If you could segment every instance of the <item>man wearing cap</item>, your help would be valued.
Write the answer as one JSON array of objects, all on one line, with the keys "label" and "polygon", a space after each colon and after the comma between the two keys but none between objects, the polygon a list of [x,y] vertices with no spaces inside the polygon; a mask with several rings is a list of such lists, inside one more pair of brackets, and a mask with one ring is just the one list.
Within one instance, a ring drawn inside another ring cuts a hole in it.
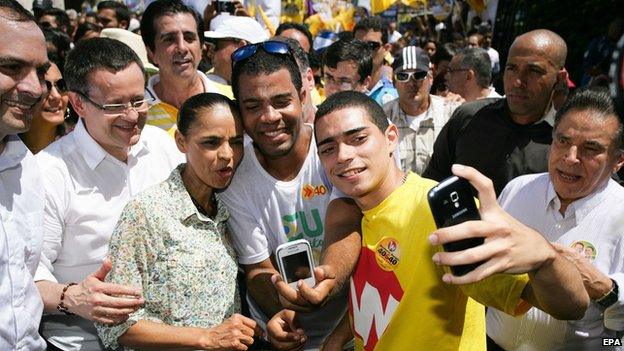
[{"label": "man wearing cap", "polygon": [[231,87],[231,79],[232,71],[231,54],[238,48],[251,43],[258,43],[268,39],[268,35],[261,25],[252,18],[243,16],[228,16],[212,31],[205,31],[205,37],[210,39],[214,46],[214,53],[212,59],[213,69],[207,73],[207,77],[217,89],[217,92],[232,99],[234,98]]},{"label": "man wearing cap", "polygon": [[414,46],[404,47],[395,58],[392,66],[394,74],[394,83],[399,95],[398,99],[392,100],[383,106],[385,112],[388,117],[399,129],[399,151],[401,162],[402,171],[412,171],[420,175],[425,170],[433,152],[433,145],[438,135],[459,103],[429,94],[433,80],[429,57],[421,48]]},{"label": "man wearing cap", "polygon": [[168,131],[172,138],[177,118],[178,110],[184,101],[197,94],[205,92],[218,92],[218,90],[197,67],[202,57],[203,23],[193,9],[185,5],[179,0],[156,0],[149,5],[143,15],[141,23],[141,35],[151,60],[159,69],[159,74],[151,77],[147,84],[145,97],[155,100],[150,107],[147,117],[147,123]]}]

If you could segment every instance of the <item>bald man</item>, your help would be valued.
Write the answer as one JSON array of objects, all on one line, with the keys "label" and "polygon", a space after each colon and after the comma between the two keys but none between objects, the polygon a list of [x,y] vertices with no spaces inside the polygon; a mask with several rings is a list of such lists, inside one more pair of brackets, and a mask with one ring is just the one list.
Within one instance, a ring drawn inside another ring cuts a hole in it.
[{"label": "bald man", "polygon": [[565,78],[564,65],[567,53],[567,46],[563,39],[552,31],[540,29],[518,36],[511,45],[503,77],[506,98],[484,99],[464,104],[455,111],[454,115],[442,130],[435,143],[433,156],[423,176],[439,181],[450,176],[452,164],[457,163],[473,166],[493,181],[497,195],[510,180],[520,175],[547,171],[548,150],[551,140],[554,111],[551,101],[555,85]]}]

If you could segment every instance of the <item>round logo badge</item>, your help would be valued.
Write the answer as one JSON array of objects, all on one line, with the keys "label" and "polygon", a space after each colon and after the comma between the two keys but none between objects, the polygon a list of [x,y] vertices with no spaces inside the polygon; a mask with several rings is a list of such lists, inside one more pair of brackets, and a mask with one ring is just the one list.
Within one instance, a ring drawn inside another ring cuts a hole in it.
[{"label": "round logo badge", "polygon": [[375,248],[375,256],[377,264],[385,271],[392,271],[398,266],[400,258],[400,249],[398,241],[396,239],[389,237],[383,237],[377,244]]},{"label": "round logo badge", "polygon": [[587,241],[575,241],[569,246],[573,249],[586,258],[590,261],[593,262],[595,259],[597,255],[597,251],[594,245],[591,243]]}]

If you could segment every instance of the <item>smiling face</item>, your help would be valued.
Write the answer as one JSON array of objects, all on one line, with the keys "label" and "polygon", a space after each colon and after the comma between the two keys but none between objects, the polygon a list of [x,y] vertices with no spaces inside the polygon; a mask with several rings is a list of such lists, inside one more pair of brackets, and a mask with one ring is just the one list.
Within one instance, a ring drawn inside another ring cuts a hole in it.
[{"label": "smiling face", "polygon": [[154,19],[155,36],[154,41],[154,51],[150,51],[153,61],[159,67],[161,75],[172,76],[183,78],[189,78],[194,76],[202,56],[201,51],[201,45],[197,31],[197,25],[193,16],[188,13],[176,13],[174,14],[166,14]]},{"label": "smiling face", "polygon": [[197,117],[192,123],[184,136],[177,130],[176,135],[176,142],[180,151],[186,154],[187,164],[193,175],[205,185],[213,189],[222,189],[228,186],[232,179],[233,175],[243,156],[243,128],[240,116],[234,115],[228,105],[218,104],[210,108],[204,108],[197,112]]},{"label": "smiling face", "polygon": [[34,117],[52,125],[58,125],[64,122],[66,112],[69,99],[67,92],[61,92],[58,87],[62,78],[61,74],[57,66],[53,62],[45,75],[45,80],[53,84],[53,88],[48,93],[42,104],[38,106]]},{"label": "smiling face", "polygon": [[[141,132],[145,124],[147,109],[139,113],[134,109],[129,109],[123,114],[108,114],[82,96],[75,93],[70,93],[70,98],[77,113],[84,121],[85,127],[92,138],[110,154],[120,160],[125,161],[130,148],[139,141]],[[97,69],[88,75],[89,91],[87,95],[94,102],[101,105],[112,104],[124,104],[144,100],[144,79],[142,69],[135,63],[131,63],[129,66],[117,72],[112,72],[106,69]]]},{"label": "smiling face", "polygon": [[389,177],[389,171],[392,167],[393,158],[390,156],[395,147],[398,136],[396,126],[390,125],[387,130],[383,132],[373,123],[365,110],[358,107],[347,107],[342,109],[335,110],[316,121],[315,128],[319,157],[323,166],[331,181],[336,187],[359,203],[364,201],[368,198],[375,197],[377,192],[381,191],[380,184]]},{"label": "smiling face", "polygon": [[[48,65],[44,35],[34,22],[16,22],[2,17],[0,25],[0,53],[0,141],[5,135],[23,132],[29,129],[37,105],[46,90],[44,78]],[[7,16],[1,9],[0,16]]]},{"label": "smiling face", "polygon": [[290,74],[286,67],[269,74],[250,75],[242,74],[238,79],[245,84],[240,84],[238,98],[244,125],[246,131],[262,154],[268,157],[279,157],[288,154],[295,145],[303,125],[302,101],[305,101],[305,91],[297,92],[292,82]]},{"label": "smiling face", "polygon": [[555,190],[561,201],[563,209],[572,202],[588,195],[601,186],[624,164],[624,156],[617,149],[615,138],[619,125],[616,115],[605,119],[598,118],[592,115],[594,112],[590,110],[577,110],[573,109],[566,113],[562,118],[555,131],[549,157],[548,171]]}]

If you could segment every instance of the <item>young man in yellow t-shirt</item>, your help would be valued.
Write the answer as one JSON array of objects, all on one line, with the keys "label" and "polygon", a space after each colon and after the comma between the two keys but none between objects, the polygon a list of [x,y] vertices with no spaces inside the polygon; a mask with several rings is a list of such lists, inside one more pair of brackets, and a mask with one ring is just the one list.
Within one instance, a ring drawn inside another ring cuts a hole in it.
[{"label": "young man in yellow t-shirt", "polygon": [[[358,350],[432,349],[439,350],[485,350],[485,327],[482,307],[471,299],[514,315],[521,314],[534,304],[559,318],[581,318],[588,302],[579,274],[542,236],[509,217],[497,206],[493,191],[486,178],[468,167],[458,167],[456,174],[469,179],[481,194],[481,220],[436,230],[427,199],[427,191],[436,184],[413,173],[405,174],[394,163],[392,157],[398,138],[397,126],[389,125],[383,111],[374,101],[362,94],[354,92],[342,92],[334,95],[318,108],[315,123],[315,131],[320,159],[332,183],[356,202],[363,212],[361,250],[350,284],[350,306],[351,326]],[[332,266],[320,266],[315,272],[319,284],[313,289],[300,282],[298,291],[292,290],[276,276],[276,286],[287,304],[297,307],[307,307],[326,300],[335,276]],[[269,336],[286,343],[288,338],[297,339],[299,331],[283,334],[296,314],[285,311],[268,324]],[[477,248],[455,253],[445,253],[441,248],[442,243],[482,235],[486,243]],[[445,266],[487,261],[474,271],[462,277],[452,276]],[[344,336],[328,340],[346,340],[345,325],[335,331]],[[494,273],[527,273],[519,275]]]}]

